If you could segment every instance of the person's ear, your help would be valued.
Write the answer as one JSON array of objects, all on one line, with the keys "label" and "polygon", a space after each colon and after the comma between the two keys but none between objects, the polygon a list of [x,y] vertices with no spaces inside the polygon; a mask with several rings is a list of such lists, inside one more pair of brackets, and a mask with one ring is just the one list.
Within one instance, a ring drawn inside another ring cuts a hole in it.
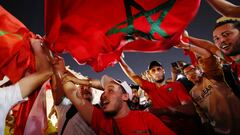
[{"label": "person's ear", "polygon": [[129,94],[128,93],[124,93],[122,96],[122,100],[125,101],[127,101],[129,98]]}]

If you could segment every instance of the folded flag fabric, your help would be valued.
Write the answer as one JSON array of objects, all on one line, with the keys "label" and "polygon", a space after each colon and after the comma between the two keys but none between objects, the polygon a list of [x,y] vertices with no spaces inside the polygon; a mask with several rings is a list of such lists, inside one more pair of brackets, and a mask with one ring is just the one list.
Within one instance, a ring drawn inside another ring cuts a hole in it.
[{"label": "folded flag fabric", "polygon": [[[29,71],[29,73],[35,72],[35,59],[33,54],[31,50],[30,41],[29,39],[36,36],[29,30],[29,29],[16,18],[7,11],[1,6],[0,7],[0,21],[1,19],[0,28],[0,51],[1,49],[0,58],[0,80],[5,76],[7,76],[11,82],[11,83],[15,83],[18,81],[25,75],[26,71]],[[20,104],[18,111],[16,114],[16,120],[14,130],[14,134],[17,135],[22,135],[24,131],[25,124],[28,118],[28,115],[31,110],[33,104],[38,94],[38,90],[35,90],[28,98],[29,100]]]},{"label": "folded flag fabric", "polygon": [[[91,65],[95,71],[102,71],[102,70],[118,61],[122,51],[158,52],[167,50],[174,44],[179,42],[180,35],[197,13],[200,2],[200,0],[132,0],[53,0],[45,0],[45,29],[47,36],[47,42],[52,50],[56,52],[69,52],[79,63]],[[127,39],[133,42],[125,42],[125,44],[121,44],[121,41]]]},{"label": "folded flag fabric", "polygon": [[0,51],[1,49],[0,58],[0,80],[2,80],[5,75],[9,78],[12,83],[18,82],[17,81],[21,78],[22,78],[27,70],[32,71],[34,71],[35,64],[34,60],[34,56],[31,51],[30,45],[29,38],[34,36],[22,23],[13,16],[1,6],[0,7],[0,21],[1,19],[0,28]]}]

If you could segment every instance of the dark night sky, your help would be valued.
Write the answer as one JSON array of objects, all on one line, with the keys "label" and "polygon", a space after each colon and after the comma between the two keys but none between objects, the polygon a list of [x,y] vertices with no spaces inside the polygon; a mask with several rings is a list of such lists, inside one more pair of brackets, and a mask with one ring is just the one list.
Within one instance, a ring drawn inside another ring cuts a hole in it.
[{"label": "dark night sky", "polygon": [[[32,32],[37,33],[44,36],[44,23],[43,0],[0,0],[2,6],[6,9],[16,17],[28,27]],[[125,59],[128,64],[132,67],[135,72],[139,74],[147,69],[149,62],[153,60],[157,60],[161,62],[164,66],[166,70],[166,78],[170,77],[170,63],[175,61],[182,60],[189,61],[188,57],[183,55],[183,51],[173,48],[168,51],[163,53],[125,53]],[[207,3],[205,0],[202,0],[200,8],[198,14],[188,27],[187,29],[190,35],[197,37],[211,40],[212,29],[215,23],[215,20],[220,17]],[[86,75],[92,78],[100,78],[103,74],[107,74],[115,78],[122,80],[127,80],[130,84],[130,82],[126,75],[123,73],[118,64],[117,63],[114,67],[110,67],[103,71],[104,72],[97,73],[92,70],[91,67],[84,65],[79,66],[69,55],[64,55],[66,65],[70,65],[70,67],[76,71],[80,72],[84,75]],[[235,4],[240,5],[240,1],[238,0],[228,0]]]}]

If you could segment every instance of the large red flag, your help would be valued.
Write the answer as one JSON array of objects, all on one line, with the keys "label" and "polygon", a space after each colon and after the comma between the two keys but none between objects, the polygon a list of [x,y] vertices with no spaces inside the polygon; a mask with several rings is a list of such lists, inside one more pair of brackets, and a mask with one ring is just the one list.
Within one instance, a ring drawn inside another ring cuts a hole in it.
[{"label": "large red flag", "polygon": [[43,135],[47,132],[46,131],[48,125],[47,124],[47,111],[46,106],[47,108],[46,99],[46,92],[48,89],[50,85],[50,81],[46,81],[42,86],[40,91],[33,105],[30,114],[29,112],[28,120],[27,120],[24,132],[24,135]]},{"label": "large red flag", "polygon": [[34,64],[34,56],[31,51],[30,46],[29,38],[33,36],[33,34],[18,20],[8,12],[1,6],[0,7],[0,21],[1,19],[0,28],[0,51],[1,49],[0,58],[0,81],[6,74],[12,83],[18,82],[17,81],[22,77],[23,77],[27,69],[31,70],[30,71],[34,69],[35,65]]},{"label": "large red flag", "polygon": [[[186,27],[194,17],[198,9],[201,0],[148,0],[150,1],[142,0],[76,0],[45,0],[45,28],[47,36],[47,41],[52,49],[53,50],[59,52],[67,51],[80,63],[86,63],[92,66],[95,71],[101,71],[118,60],[123,50],[126,51],[133,51],[156,52],[163,51],[169,49],[174,43],[178,43],[181,34]],[[136,37],[133,42],[126,44],[120,44],[120,41],[126,38]]]},{"label": "large red flag", "polygon": [[[0,21],[1,19],[0,28],[0,51],[1,49],[0,58],[0,81],[4,75],[8,76],[11,82],[14,83],[21,79],[24,75],[25,75],[26,71],[33,72],[35,71],[35,59],[33,54],[31,50],[30,42],[29,38],[34,37],[34,34],[29,31],[22,23],[8,12],[1,6],[0,7]],[[14,134],[18,134],[21,135],[23,134],[26,121],[27,121],[28,115],[36,98],[38,94],[38,91],[34,91],[29,97],[29,100],[26,102],[21,103],[21,104],[17,113],[16,121],[15,125]]]}]

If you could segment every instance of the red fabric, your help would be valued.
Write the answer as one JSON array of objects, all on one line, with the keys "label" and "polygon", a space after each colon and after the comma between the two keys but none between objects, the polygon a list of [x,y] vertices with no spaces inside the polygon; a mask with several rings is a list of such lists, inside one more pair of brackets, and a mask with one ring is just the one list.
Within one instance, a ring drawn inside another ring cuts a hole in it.
[{"label": "red fabric", "polygon": [[[121,134],[126,135],[140,135],[138,134],[145,135],[172,135],[176,134],[169,129],[156,117],[150,113],[149,112],[137,111],[130,111],[128,115],[122,118],[116,119],[116,122],[121,133]],[[110,118],[106,118],[103,113],[100,109],[94,108],[94,110],[92,116],[92,123],[91,125],[98,135],[104,135],[109,134],[113,135],[112,119]],[[151,133],[148,133],[150,129]]]},{"label": "red fabric", "polygon": [[[195,54],[191,51],[187,50],[183,50],[185,55],[188,55],[192,64],[192,65],[197,66],[198,65],[198,61]],[[183,36],[180,37],[183,42],[190,43],[189,39]]]},{"label": "red fabric", "polygon": [[[174,82],[168,83],[158,88],[156,84],[145,80],[142,84],[142,88],[148,95],[152,102],[152,108],[165,109],[171,107],[175,107],[183,105],[180,103],[184,102],[187,103],[192,102],[191,98],[184,86],[179,82]],[[171,117],[167,115],[160,115],[162,116],[158,116],[163,123],[167,125],[167,126],[178,134],[181,135],[187,135],[196,134],[198,130],[196,125],[194,124],[192,120],[188,119],[181,119],[177,117]],[[188,128],[191,127],[191,129]]]},{"label": "red fabric", "polygon": [[192,64],[192,65],[197,66],[198,65],[198,61],[195,54],[191,51],[187,50],[184,50],[184,54],[189,56],[190,60]]},{"label": "red fabric", "polygon": [[191,102],[191,98],[187,91],[184,87],[180,82],[171,82],[164,85],[160,87],[157,87],[157,85],[148,81],[145,80],[142,84],[142,86],[141,88],[145,91],[146,91],[150,98],[152,102],[152,107],[155,108],[160,108],[175,107],[181,105],[182,102]]},{"label": "red fabric", "polygon": [[[149,34],[151,29],[160,31],[159,28],[163,30],[166,34],[166,36],[158,34],[157,32],[151,32],[153,41],[141,38],[128,44],[121,45],[120,42],[126,34],[142,35],[135,32],[132,33],[130,28],[128,32],[122,32],[110,33],[109,30],[115,26],[118,28],[125,28],[128,26],[126,22],[117,27],[116,25],[119,24],[127,19],[124,5],[124,0],[79,0],[45,0],[45,29],[47,36],[47,41],[49,45],[54,51],[61,52],[67,51],[80,63],[86,63],[92,66],[95,71],[101,71],[108,66],[113,64],[118,61],[122,51],[137,51],[150,52],[163,51],[169,49],[173,44],[177,43],[182,32],[186,27],[195,15],[198,9],[201,0],[150,0],[152,1],[134,0],[146,11],[153,9],[166,2],[170,2],[169,13],[166,9],[166,15],[161,23],[150,25],[151,20],[154,23],[162,14],[163,10],[156,11],[155,13],[150,15],[148,19],[144,16],[139,17],[134,19],[133,24],[134,29]],[[137,15],[140,11],[133,7],[131,7],[132,15]],[[133,0],[125,0],[128,2],[133,2]],[[164,5],[165,9],[168,6]]]},{"label": "red fabric", "polygon": [[[1,80],[4,75],[8,76],[11,82],[14,83],[21,79],[25,74],[27,70],[30,72],[34,72],[35,70],[35,61],[33,53],[32,54],[29,38],[34,37],[33,33],[32,33],[18,20],[8,12],[1,6],[0,7],[0,21],[1,19],[0,28],[0,51],[1,49],[0,58],[0,78]],[[15,135],[22,135],[23,133],[26,121],[27,121],[28,115],[36,98],[38,94],[38,91],[34,91],[28,98],[30,99],[26,102],[23,102],[20,106],[17,113],[14,113],[17,115],[16,120],[16,122],[14,132]]]},{"label": "red fabric", "polygon": [[42,87],[33,105],[28,117],[25,128],[24,133],[24,135],[44,135],[48,125],[47,122],[47,111],[46,95],[46,91],[48,88],[51,82],[47,81],[42,85]]},{"label": "red fabric", "polygon": [[21,103],[19,109],[17,113],[17,115],[15,123],[14,131],[14,135],[23,135],[25,127],[26,121],[27,123],[28,116],[31,111],[33,105],[37,96],[38,96],[39,90],[40,89],[33,91],[29,97],[28,95],[28,101]]},{"label": "red fabric", "polygon": [[34,64],[34,57],[32,53],[31,54],[29,38],[30,37],[34,36],[33,35],[24,25],[8,12],[1,6],[0,7],[0,21],[1,19],[0,28],[0,51],[1,49],[0,58],[0,81],[6,74],[11,81],[13,83],[17,82],[21,77],[23,77],[27,69],[33,70],[35,65]]}]

